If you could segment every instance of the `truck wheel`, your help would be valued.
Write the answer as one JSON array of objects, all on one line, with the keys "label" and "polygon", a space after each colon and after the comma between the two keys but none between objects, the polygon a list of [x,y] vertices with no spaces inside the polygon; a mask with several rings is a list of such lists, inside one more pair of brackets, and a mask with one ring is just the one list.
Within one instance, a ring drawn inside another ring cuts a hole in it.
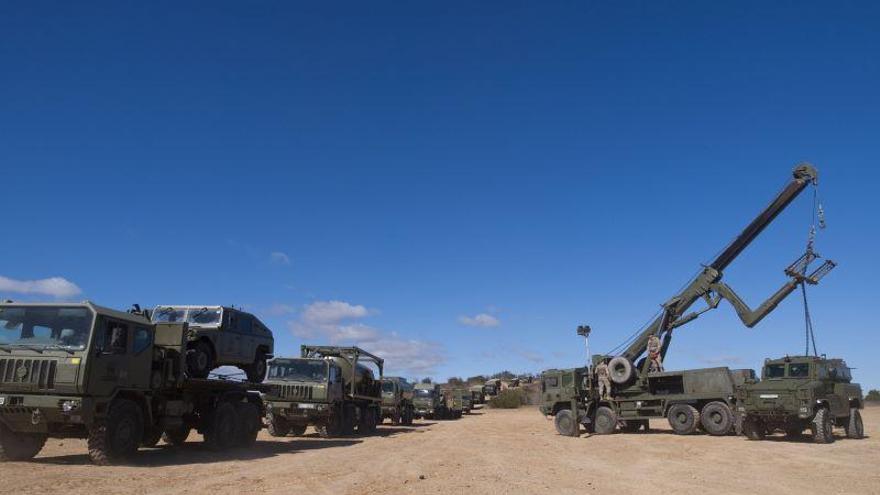
[{"label": "truck wheel", "polygon": [[236,447],[249,447],[255,444],[257,437],[262,426],[260,418],[259,410],[256,405],[249,402],[235,403],[235,410],[239,419],[238,432],[238,437],[236,443]]},{"label": "truck wheel", "polygon": [[375,411],[371,408],[361,408],[360,413],[361,411],[360,419],[357,428],[359,434],[370,434],[376,431],[376,422]]},{"label": "truck wheel", "polygon": [[407,426],[411,426],[413,423],[413,411],[410,409],[406,409],[404,413],[403,419],[402,421],[403,425]]},{"label": "truck wheel", "polygon": [[290,434],[294,435],[295,436],[300,436],[304,435],[307,429],[307,425],[291,425],[290,428]]},{"label": "truck wheel", "polygon": [[209,422],[203,436],[205,444],[212,450],[218,451],[227,450],[235,445],[238,435],[238,431],[239,419],[234,406],[229,402],[223,401],[218,404],[216,408],[210,415]]},{"label": "truck wheel", "polygon": [[675,433],[681,435],[688,435],[695,432],[700,421],[700,417],[699,413],[694,407],[687,404],[675,404],[668,409],[667,418],[669,423]]},{"label": "truck wheel", "polygon": [[853,439],[862,439],[864,436],[864,431],[863,424],[860,412],[857,408],[851,408],[849,418],[847,422],[846,431],[847,437]]},{"label": "truck wheel", "polygon": [[[391,416],[391,424],[395,426],[400,425],[402,421],[402,415],[398,412],[393,412]],[[384,417],[383,420],[384,422]]]},{"label": "truck wheel", "polygon": [[191,431],[190,427],[184,426],[168,429],[167,429],[162,434],[162,440],[167,444],[174,446],[179,446],[185,443]]},{"label": "truck wheel", "polygon": [[37,455],[43,447],[47,440],[47,435],[18,433],[12,431],[4,424],[0,422],[0,462],[15,461],[22,461],[31,459]]},{"label": "truck wheel", "polygon": [[617,424],[617,417],[615,412],[610,408],[606,406],[602,406],[596,409],[594,424],[594,432],[597,434],[610,434],[615,431]]},{"label": "truck wheel", "polygon": [[186,358],[187,368],[187,374],[193,378],[207,378],[209,374],[214,368],[214,358],[212,349],[205,341],[200,341],[187,350]]},{"label": "truck wheel", "polygon": [[744,435],[750,440],[764,440],[766,433],[766,429],[764,423],[760,419],[745,417],[742,422],[742,430]]},{"label": "truck wheel", "polygon": [[98,422],[89,430],[88,443],[89,456],[92,462],[98,465],[107,465],[130,457],[135,454],[142,441],[144,430],[142,412],[139,406],[130,400],[120,399],[112,403],[107,418]]},{"label": "truck wheel", "polygon": [[556,413],[554,420],[554,424],[558,433],[563,436],[568,436],[575,437],[579,435],[579,426],[574,415],[570,409],[563,409]]},{"label": "truck wheel", "polygon": [[290,430],[290,426],[286,419],[270,414],[268,418],[267,424],[267,428],[270,435],[274,437],[283,437],[287,435]]},{"label": "truck wheel", "polygon": [[820,408],[815,416],[811,427],[813,435],[813,439],[815,443],[825,444],[834,443],[833,428],[833,423],[830,410],[826,408]]},{"label": "truck wheel", "polygon": [[727,404],[719,401],[715,401],[704,406],[700,415],[700,420],[704,430],[711,435],[716,436],[723,436],[729,434],[735,421],[732,412]]},{"label": "truck wheel", "polygon": [[248,381],[255,383],[261,383],[265,377],[267,369],[267,360],[265,354],[262,352],[258,352],[255,357],[255,361],[244,370],[247,376]]},{"label": "truck wheel", "polygon": [[141,443],[141,447],[148,448],[152,448],[156,446],[162,437],[162,430],[157,428],[150,428],[146,430],[145,429]]},{"label": "truck wheel", "polygon": [[627,358],[623,356],[618,356],[610,360],[608,366],[610,373],[610,378],[613,383],[620,385],[624,385],[630,382],[635,377],[636,372],[631,361]]},{"label": "truck wheel", "polygon": [[785,427],[785,433],[788,438],[795,439],[801,437],[804,429],[802,424],[790,424]]}]

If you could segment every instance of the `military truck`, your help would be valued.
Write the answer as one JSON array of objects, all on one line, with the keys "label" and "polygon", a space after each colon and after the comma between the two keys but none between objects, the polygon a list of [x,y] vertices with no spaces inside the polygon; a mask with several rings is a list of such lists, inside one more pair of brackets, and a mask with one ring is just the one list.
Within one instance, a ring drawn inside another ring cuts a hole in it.
[{"label": "military truck", "polygon": [[[676,433],[691,434],[702,425],[708,433],[719,435],[727,434],[734,423],[734,387],[755,375],[751,370],[731,371],[725,368],[666,372],[658,365],[666,358],[674,330],[719,307],[722,300],[729,302],[744,325],[750,328],[756,325],[797,288],[805,284],[815,285],[837,265],[828,259],[808,275],[810,264],[820,258],[813,250],[812,238],[806,252],[784,270],[788,280],[754,311],[722,280],[723,272],[806,187],[817,184],[818,173],[810,164],[802,163],[793,170],[791,180],[777,195],[710,264],[706,265],[676,294],[664,303],[655,317],[611,352],[622,351],[616,356],[611,353],[594,355],[586,368],[561,372],[552,369],[543,376],[543,410],[555,416],[557,431],[567,435],[579,435],[579,423],[598,433],[613,433],[618,425],[628,432],[647,427],[649,418],[666,417]],[[600,398],[597,370],[608,371],[610,395]],[[590,326],[578,326],[577,333],[585,338],[589,351]],[[702,300],[706,306],[693,312],[689,308]]]},{"label": "military truck", "polygon": [[463,414],[469,414],[473,408],[473,399],[471,394],[468,389],[458,389],[461,395],[462,399],[462,408]]},{"label": "military truck", "polygon": [[761,440],[768,434],[780,431],[791,437],[799,437],[808,428],[815,443],[830,443],[834,441],[833,427],[843,427],[848,438],[861,439],[865,435],[860,411],[864,406],[860,385],[853,383],[851,372],[844,360],[810,356],[793,356],[765,361],[760,382],[747,384],[738,391],[738,404],[737,409],[743,433],[751,440]]},{"label": "military truck", "polygon": [[441,419],[456,419],[461,418],[463,411],[463,389],[442,388],[440,394],[440,400],[445,406],[442,415],[435,415],[436,418]]},{"label": "military truck", "polygon": [[737,388],[754,379],[755,371],[746,369],[732,370],[724,367],[653,373],[647,376],[645,389],[635,387],[621,391],[613,397],[600,398],[590,377],[587,367],[560,370],[554,369],[544,371],[541,376],[541,413],[554,417],[557,432],[562,435],[575,436],[579,434],[579,424],[585,424],[587,431],[602,434],[612,433],[618,427],[625,432],[648,431],[650,419],[666,419],[676,434],[690,434],[700,430],[715,436],[726,435],[733,431],[736,419],[735,414]]},{"label": "military truck", "polygon": [[439,385],[431,383],[420,383],[414,386],[414,395],[413,399],[414,409],[414,417],[420,419],[443,419],[447,414],[447,407],[446,403],[443,399],[442,392]]},{"label": "military truck", "polygon": [[161,438],[171,445],[183,444],[193,428],[203,435],[206,445],[216,450],[253,445],[262,426],[261,419],[264,410],[257,384],[188,378],[185,373],[188,322],[154,323],[137,306],[130,312],[121,312],[90,303],[14,303],[8,301],[0,304],[0,461],[28,460],[38,454],[48,438],[86,438],[90,460],[99,466],[129,459],[141,446],[154,447]]},{"label": "military truck", "polygon": [[497,395],[501,392],[502,388],[502,383],[500,379],[491,379],[486,381],[484,385],[485,395],[489,397],[493,397]]},{"label": "military truck", "polygon": [[382,422],[387,418],[390,419],[393,425],[412,425],[414,414],[413,397],[413,386],[402,377],[386,377],[382,379]]},{"label": "military truck", "polygon": [[[381,405],[382,401],[381,386],[384,364],[383,359],[357,347],[319,346],[302,345],[300,358],[275,358],[269,364],[269,373],[266,382],[270,389],[263,397],[266,404],[268,429],[271,436],[302,435],[311,424],[322,437],[350,436],[356,431],[360,434],[373,434],[382,417]],[[378,371],[377,379],[372,369],[362,363],[374,366]]]},{"label": "military truck", "polygon": [[483,385],[474,385],[469,388],[472,398],[472,404],[484,404],[485,400],[485,391]]},{"label": "military truck", "polygon": [[248,381],[259,383],[265,378],[267,360],[273,358],[274,340],[272,332],[254,315],[231,307],[219,306],[165,305],[156,307],[152,313],[152,322],[159,323],[188,322],[189,326],[187,349],[187,373],[194,378],[206,378],[215,367],[227,365],[239,367],[246,373]]}]

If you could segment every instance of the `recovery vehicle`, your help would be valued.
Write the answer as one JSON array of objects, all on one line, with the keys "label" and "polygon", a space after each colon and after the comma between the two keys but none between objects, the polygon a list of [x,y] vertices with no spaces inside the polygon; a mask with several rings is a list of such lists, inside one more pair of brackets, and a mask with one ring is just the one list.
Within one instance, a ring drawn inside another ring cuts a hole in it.
[{"label": "recovery vehicle", "polygon": [[141,447],[154,447],[161,438],[173,445],[184,443],[193,429],[201,433],[209,447],[218,450],[248,446],[255,442],[264,410],[257,384],[217,380],[188,378],[185,373],[187,322],[154,324],[137,306],[130,312],[121,312],[90,303],[15,303],[8,301],[0,304],[0,461],[26,460],[35,456],[49,438],[86,438],[91,462],[102,465],[128,459]]},{"label": "recovery vehicle", "polygon": [[[547,371],[543,377],[542,412],[554,416],[559,434],[577,436],[583,423],[589,431],[601,434],[613,433],[619,425],[624,431],[637,431],[642,427],[647,428],[649,419],[666,418],[677,434],[690,434],[701,428],[713,435],[727,435],[735,425],[734,407],[736,400],[735,387],[754,378],[754,371],[722,368],[659,372],[650,372],[650,361],[646,356],[649,339],[656,335],[662,342],[659,352],[661,360],[665,357],[671,342],[673,330],[694,320],[704,313],[719,306],[722,298],[730,303],[745,326],[753,327],[772,311],[792,292],[803,284],[814,285],[836,265],[829,259],[807,276],[808,266],[819,257],[809,244],[806,253],[784,270],[788,278],[784,285],[753,311],[722,279],[722,272],[806,187],[817,183],[817,172],[811,165],[803,163],[794,168],[792,179],[773,200],[710,264],[705,266],[681,291],[664,303],[657,317],[618,348],[624,348],[619,355],[593,355],[590,366],[561,373],[557,370]],[[611,384],[611,393],[606,397],[600,397],[594,367],[601,363],[607,363]],[[687,312],[700,299],[707,305],[698,311]],[[588,339],[590,327],[580,326],[577,333]]]}]

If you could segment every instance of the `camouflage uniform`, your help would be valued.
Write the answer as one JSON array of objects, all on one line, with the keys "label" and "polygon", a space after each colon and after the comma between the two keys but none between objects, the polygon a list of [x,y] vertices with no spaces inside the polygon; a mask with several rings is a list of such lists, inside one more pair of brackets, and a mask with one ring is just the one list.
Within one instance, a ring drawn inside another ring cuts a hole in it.
[{"label": "camouflage uniform", "polygon": [[610,375],[608,367],[606,363],[602,362],[595,367],[595,373],[597,377],[600,397],[604,399],[607,399],[610,393],[611,386],[610,381]]},{"label": "camouflage uniform", "polygon": [[649,372],[662,372],[663,370],[661,359],[661,340],[655,335],[651,335],[648,340],[647,347],[649,366]]}]

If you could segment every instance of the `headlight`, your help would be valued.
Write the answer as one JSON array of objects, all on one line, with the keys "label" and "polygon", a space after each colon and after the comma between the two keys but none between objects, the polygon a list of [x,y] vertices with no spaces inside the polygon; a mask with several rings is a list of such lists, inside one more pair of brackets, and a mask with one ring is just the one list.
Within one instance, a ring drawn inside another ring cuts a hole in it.
[{"label": "headlight", "polygon": [[62,402],[61,407],[63,412],[68,413],[72,412],[80,407],[79,401],[73,400],[67,400]]}]

